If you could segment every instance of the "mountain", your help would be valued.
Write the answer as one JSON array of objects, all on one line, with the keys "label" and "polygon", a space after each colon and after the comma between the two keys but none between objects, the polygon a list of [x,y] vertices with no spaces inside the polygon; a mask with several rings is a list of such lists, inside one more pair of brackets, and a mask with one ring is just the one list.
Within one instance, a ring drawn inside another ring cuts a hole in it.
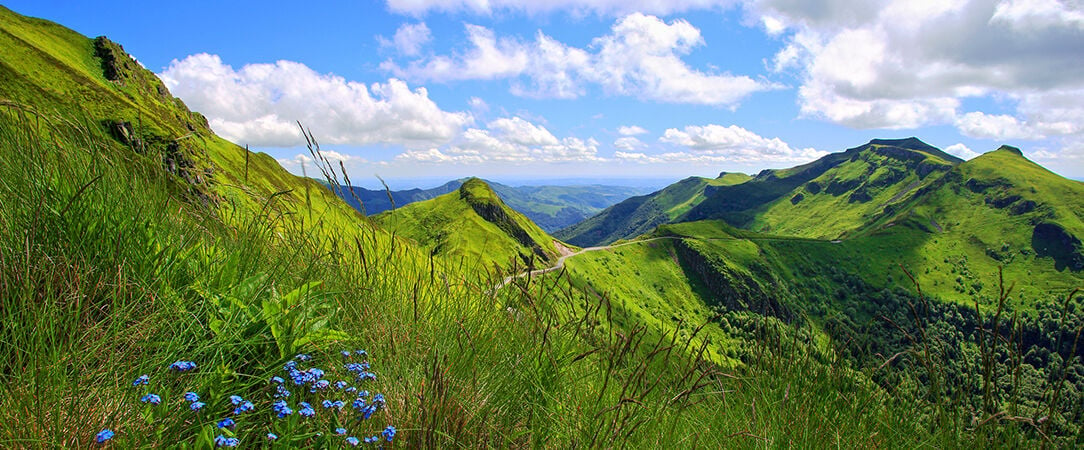
[{"label": "mountain", "polygon": [[176,191],[210,206],[231,205],[253,211],[266,207],[282,212],[302,208],[308,211],[307,220],[321,220],[343,226],[356,226],[360,217],[316,181],[288,174],[270,155],[251,152],[214,134],[203,115],[189,110],[181,100],[172,96],[163,82],[124,51],[121,46],[104,37],[89,39],[71,30],[51,22],[19,15],[0,6],[0,47],[5,51],[0,61],[0,101],[12,107],[25,109],[43,120],[73,125],[93,134],[104,134],[107,138],[100,142],[125,155],[130,164],[153,163],[164,170]]},{"label": "mountain", "polygon": [[557,257],[557,251],[553,239],[526,217],[507,206],[487,183],[477,178],[465,179],[456,191],[378,214],[372,220],[395,235],[412,239],[436,255],[464,258],[470,262],[481,263],[486,267],[499,266],[541,266]]},{"label": "mountain", "polygon": [[[41,447],[90,448],[96,440],[121,448],[174,446],[209,448],[228,438],[259,446],[272,430],[283,447],[329,447],[351,442],[327,432],[342,421],[354,435],[371,436],[399,427],[396,446],[434,448],[461,445],[520,447],[824,446],[853,447],[1080,447],[1082,367],[1073,336],[1081,326],[1079,301],[1064,294],[1080,281],[1080,184],[1059,178],[1007,147],[954,166],[935,181],[912,189],[837,242],[751,231],[719,219],[662,224],[651,237],[566,257],[566,270],[515,279],[495,290],[487,265],[553,261],[558,245],[480,180],[467,180],[455,191],[370,218],[362,217],[321,184],[286,173],[273,159],[223,140],[115,42],[88,38],[51,23],[0,9],[0,313],[0,435],[4,442],[36,442]],[[307,408],[341,399],[341,389],[319,389],[320,367],[328,380],[365,380],[367,412]],[[722,183],[658,198],[662,216],[685,218],[727,185]],[[775,185],[764,179],[763,206],[827,172],[839,162]],[[249,399],[233,428],[215,426],[230,410],[229,395]],[[1018,288],[1002,299],[989,269],[1002,265]],[[935,295],[909,294],[903,264]],[[272,376],[304,376],[314,387],[271,384]],[[202,396],[202,411],[186,410],[188,392]]]},{"label": "mountain", "polygon": [[[645,190],[641,188],[621,186],[589,185],[562,186],[556,185],[528,186],[511,186],[483,180],[512,208],[526,216],[548,233],[580,222],[596,214],[605,208],[635,195],[643,194]],[[469,178],[462,178],[431,189],[414,189],[394,191],[389,192],[384,190],[372,190],[360,187],[343,187],[340,192],[343,199],[353,207],[368,214],[377,214],[393,208],[428,199],[455,191]]]},{"label": "mountain", "polygon": [[751,179],[748,175],[737,173],[721,173],[718,178],[689,177],[659,191],[646,195],[633,197],[607,208],[594,217],[556,232],[555,236],[574,245],[585,246],[607,244],[620,239],[629,238],[649,232],[658,225],[670,222],[682,216],[709,197],[718,188],[741,184]]}]

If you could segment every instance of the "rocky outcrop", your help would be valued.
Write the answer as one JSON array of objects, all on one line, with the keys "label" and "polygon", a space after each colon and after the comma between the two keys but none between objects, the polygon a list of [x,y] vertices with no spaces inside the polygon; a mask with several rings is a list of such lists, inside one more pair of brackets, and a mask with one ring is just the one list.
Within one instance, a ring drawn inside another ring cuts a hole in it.
[{"label": "rocky outcrop", "polygon": [[[755,312],[766,316],[770,315],[790,323],[794,318],[793,313],[778,300],[782,293],[780,289],[766,289],[761,282],[748,273],[733,268],[724,263],[712,260],[691,246],[684,239],[675,240],[674,246],[682,269],[690,276],[701,281],[707,289],[712,302],[719,306],[730,310]],[[771,279],[771,275],[766,268],[761,275]]]},{"label": "rocky outcrop", "polygon": [[1084,251],[1080,240],[1058,224],[1050,222],[1044,222],[1036,225],[1033,230],[1032,239],[1032,247],[1038,257],[1051,257],[1054,261],[1056,270],[1068,269],[1075,272],[1084,270]]}]

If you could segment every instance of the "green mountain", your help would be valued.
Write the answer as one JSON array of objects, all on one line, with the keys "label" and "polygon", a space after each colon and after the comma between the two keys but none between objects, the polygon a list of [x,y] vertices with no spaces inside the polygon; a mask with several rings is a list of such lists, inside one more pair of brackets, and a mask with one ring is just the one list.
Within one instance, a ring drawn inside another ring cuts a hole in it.
[{"label": "green mountain", "polygon": [[556,258],[558,253],[553,240],[545,232],[523,215],[506,205],[488,183],[476,178],[470,178],[463,182],[456,191],[428,200],[412,203],[404,207],[383,212],[373,217],[375,222],[396,236],[406,237],[431,250],[433,254],[459,258],[488,267],[495,265],[502,267],[521,266],[542,266]]},{"label": "green mountain", "polygon": [[[222,140],[116,44],[0,9],[0,323],[0,447],[91,447],[103,429],[116,433],[107,446],[210,448],[230,437],[247,446],[266,445],[272,432],[282,447],[329,448],[345,444],[332,430],[346,426],[357,436],[379,435],[390,424],[400,429],[394,444],[406,447],[726,447],[743,446],[844,447],[1081,446],[1084,381],[1074,334],[1081,325],[1079,299],[1049,301],[1079,280],[1079,189],[1006,149],[957,165],[936,181],[908,191],[840,242],[746,231],[721,220],[690,221],[659,226],[653,238],[579,252],[560,270],[501,281],[479,264],[554,260],[557,244],[479,180],[468,180],[454,192],[366,219],[317,181],[292,176],[270,158]],[[906,267],[947,269],[961,280],[931,290],[961,294],[958,302],[907,294],[897,260]],[[726,180],[659,199],[660,215],[678,221],[730,187]],[[297,386],[294,380],[319,374],[365,392],[366,412],[322,406],[336,399],[354,405],[348,389]],[[768,183],[759,205],[769,204],[830,170],[843,160],[782,183]],[[1005,298],[983,276],[998,260],[1014,278],[1027,269],[1027,283]],[[1003,219],[1004,231],[980,229]],[[329,165],[327,185],[339,185]],[[201,407],[184,398],[197,393]]]},{"label": "green mountain", "polygon": [[[511,186],[484,180],[504,202],[530,219],[545,231],[550,232],[578,223],[596,214],[605,208],[635,195],[643,194],[645,189],[621,186],[591,185],[559,186],[555,185],[533,186]],[[452,181],[431,189],[410,189],[389,192],[384,190],[372,190],[360,187],[344,187],[338,191],[344,200],[355,208],[368,214],[376,214],[412,203],[433,198],[457,190],[468,178],[464,178]]]},{"label": "green mountain", "polygon": [[581,246],[607,244],[617,240],[629,238],[649,232],[659,225],[673,221],[683,216],[710,196],[718,188],[741,184],[751,179],[748,175],[736,173],[722,173],[718,178],[689,177],[659,191],[646,195],[633,197],[607,208],[597,215],[587,220],[557,231],[554,235],[567,242]]},{"label": "green mountain", "polygon": [[913,138],[892,140],[876,139],[865,145],[828,155],[810,163],[783,170],[765,170],[745,182],[744,178],[718,179],[710,186],[695,178],[686,179],[651,195],[629,199],[582,223],[556,233],[558,237],[580,246],[596,245],[634,237],[649,232],[660,224],[710,219],[720,219],[738,227],[777,234],[824,238],[835,238],[856,230],[896,207],[924,187],[934,182],[961,160]]},{"label": "green mountain", "polygon": [[[303,206],[311,212],[309,219],[321,220],[345,227],[358,224],[358,215],[315,181],[290,175],[270,155],[252,153],[215,135],[202,115],[190,111],[181,100],[173,97],[163,83],[126,53],[121,46],[102,36],[92,40],[52,22],[21,16],[0,6],[0,47],[5,51],[0,63],[0,102],[27,110],[46,121],[60,121],[95,132],[105,132],[111,139],[108,144],[116,150],[129,150],[136,162],[153,162],[169,173],[175,189],[209,204],[222,205],[233,204],[252,211],[266,206],[283,212]],[[267,203],[274,193],[276,202]]]}]

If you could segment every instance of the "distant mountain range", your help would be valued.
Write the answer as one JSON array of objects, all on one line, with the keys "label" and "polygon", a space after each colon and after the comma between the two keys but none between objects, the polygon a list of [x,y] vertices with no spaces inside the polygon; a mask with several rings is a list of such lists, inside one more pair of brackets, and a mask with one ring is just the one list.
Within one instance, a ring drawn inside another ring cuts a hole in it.
[{"label": "distant mountain range", "polygon": [[[511,208],[525,215],[548,233],[580,222],[621,201],[633,196],[651,192],[649,188],[592,184],[588,185],[575,185],[511,186],[483,180]],[[468,178],[452,180],[436,188],[397,190],[388,191],[368,189],[355,186],[352,193],[350,187],[342,187],[340,194],[344,200],[356,209],[372,215],[420,201],[428,200],[458,190]]]}]

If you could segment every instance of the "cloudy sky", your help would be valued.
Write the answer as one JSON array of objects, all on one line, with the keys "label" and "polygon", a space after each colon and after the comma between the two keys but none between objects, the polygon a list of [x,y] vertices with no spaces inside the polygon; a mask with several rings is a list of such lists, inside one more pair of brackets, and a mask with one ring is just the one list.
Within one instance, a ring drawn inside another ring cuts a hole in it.
[{"label": "cloudy sky", "polygon": [[193,109],[205,113],[218,135],[271,154],[296,173],[304,159],[296,120],[307,125],[333,157],[342,159],[355,179],[481,176],[500,178],[641,177],[666,178],[788,167],[876,139],[914,136],[966,159],[1008,143],[1061,175],[1084,179],[1084,4],[1079,0],[747,0],[409,0],[313,2],[178,2],[114,1],[107,7],[81,2],[32,0],[5,2],[14,11],[60,22],[88,36],[106,35],[119,42]]}]

